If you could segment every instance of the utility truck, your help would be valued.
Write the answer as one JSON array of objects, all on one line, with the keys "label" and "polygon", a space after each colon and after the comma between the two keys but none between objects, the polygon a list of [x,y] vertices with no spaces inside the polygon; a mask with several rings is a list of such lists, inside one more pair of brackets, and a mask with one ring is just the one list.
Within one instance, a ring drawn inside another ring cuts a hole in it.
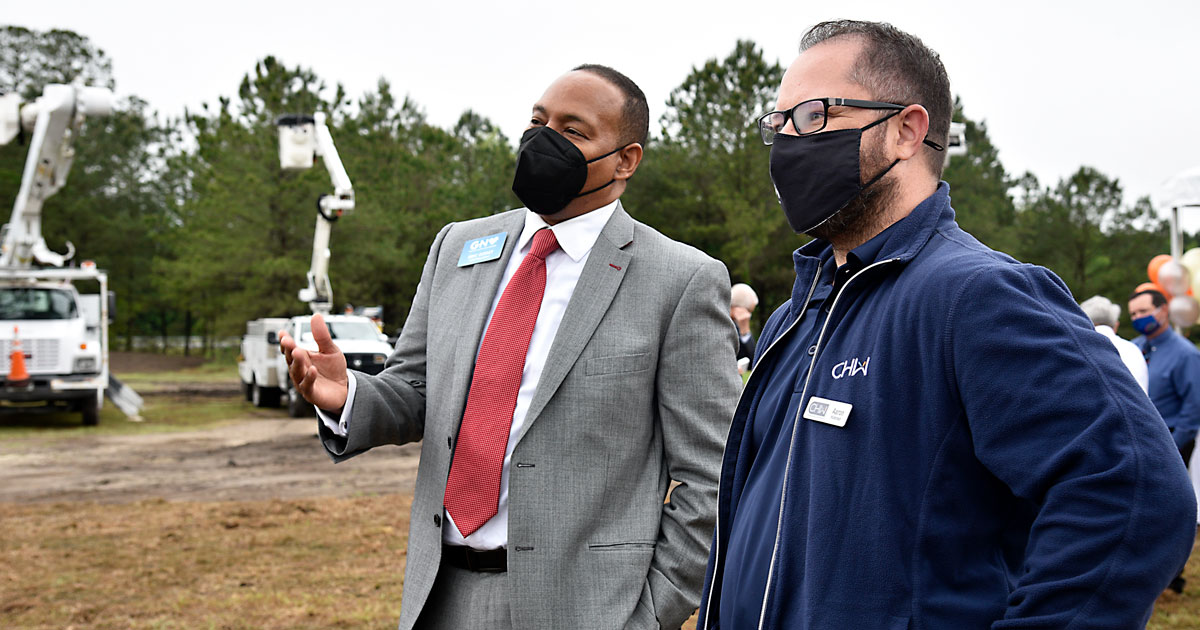
[{"label": "utility truck", "polygon": [[[0,406],[24,413],[65,409],[81,412],[84,425],[96,425],[105,394],[132,419],[138,419],[142,400],[109,373],[108,328],[114,313],[115,295],[109,291],[107,275],[88,260],[78,267],[65,267],[75,254],[74,246],[67,241],[67,253],[51,252],[41,233],[42,203],[64,186],[74,155],[72,144],[86,118],[110,114],[114,97],[110,90],[79,85],[49,84],[34,102],[22,105],[17,94],[0,95],[0,146],[30,133],[28,154],[10,220],[0,231]],[[95,291],[81,294],[80,287]]]},{"label": "utility truck", "polygon": [[313,415],[312,406],[304,400],[291,382],[278,342],[277,332],[284,329],[301,347],[314,352],[318,350],[311,331],[312,314],[320,314],[324,317],[333,341],[345,355],[350,369],[374,374],[380,372],[392,348],[371,318],[354,314],[330,315],[334,297],[327,269],[331,255],[329,245],[332,225],[340,216],[353,210],[355,203],[352,185],[336,150],[323,113],[317,112],[313,116],[291,115],[278,118],[281,167],[286,170],[309,169],[319,156],[330,175],[334,189],[333,195],[322,195],[317,202],[317,217],[307,286],[298,293],[299,300],[308,303],[311,314],[287,318],[261,318],[247,322],[238,364],[239,374],[244,396],[257,407],[274,407],[285,401],[290,417]]}]

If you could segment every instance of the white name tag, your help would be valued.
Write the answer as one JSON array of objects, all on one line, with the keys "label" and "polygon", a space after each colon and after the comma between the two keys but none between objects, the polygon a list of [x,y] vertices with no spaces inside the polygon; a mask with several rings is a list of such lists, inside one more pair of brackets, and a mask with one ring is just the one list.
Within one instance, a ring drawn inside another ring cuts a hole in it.
[{"label": "white name tag", "polygon": [[851,404],[813,396],[810,400],[803,414],[803,418],[812,420],[844,428],[852,408]]}]

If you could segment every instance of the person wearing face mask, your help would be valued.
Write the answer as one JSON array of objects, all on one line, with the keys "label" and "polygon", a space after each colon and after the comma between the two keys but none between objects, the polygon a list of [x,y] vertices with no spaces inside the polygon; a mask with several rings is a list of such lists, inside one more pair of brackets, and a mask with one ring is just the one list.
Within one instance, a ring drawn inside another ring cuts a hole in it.
[{"label": "person wearing face mask", "polygon": [[1134,377],[1143,391],[1149,392],[1149,377],[1146,361],[1137,345],[1115,334],[1119,324],[1120,308],[1105,296],[1096,295],[1080,303],[1080,307],[1092,322],[1097,332],[1105,336],[1114,346],[1121,361]]},{"label": "person wearing face mask", "polygon": [[957,226],[948,184],[940,181],[953,105],[948,78],[938,55],[909,33],[876,22],[836,21],[817,24],[802,37],[799,55],[785,72],[774,109],[758,120],[784,217],[795,231],[814,237],[788,260],[797,275],[791,299],[773,313],[759,335],[760,352],[735,411],[723,459],[716,526],[703,593],[699,628],[707,630],[865,628],[881,630],[991,628],[1144,628],[1156,597],[1183,566],[1195,536],[1196,503],[1170,435],[1149,400],[1053,273],[991,250]]},{"label": "person wearing face mask", "polygon": [[644,93],[626,76],[606,66],[582,65],[554,81],[532,108],[532,118],[520,142],[512,189],[526,208],[446,226],[435,237],[402,334],[381,375],[348,374],[341,354],[314,320],[320,352],[307,353],[284,335],[280,343],[299,391],[320,410],[318,427],[325,449],[338,462],[380,445],[422,441],[411,514],[400,629],[678,628],[696,608],[714,514],[721,443],[740,387],[735,360],[737,338],[728,318],[730,283],[726,266],[689,246],[671,240],[627,215],[620,198],[643,158],[649,113]]},{"label": "person wearing face mask", "polygon": [[1128,306],[1132,325],[1141,335],[1132,341],[1143,352],[1150,376],[1149,396],[1166,423],[1185,463],[1190,461],[1200,423],[1200,349],[1169,327],[1168,302],[1162,293],[1150,289],[1131,294]]},{"label": "person wearing face mask", "polygon": [[[1195,345],[1171,329],[1169,324],[1168,301],[1162,293],[1154,290],[1146,290],[1131,294],[1128,307],[1132,325],[1140,335],[1132,341],[1144,357],[1149,374],[1150,386],[1148,394],[1168,427],[1185,465],[1190,464],[1197,434],[1200,429],[1200,352]],[[1167,587],[1181,594],[1187,581],[1181,570]]]}]

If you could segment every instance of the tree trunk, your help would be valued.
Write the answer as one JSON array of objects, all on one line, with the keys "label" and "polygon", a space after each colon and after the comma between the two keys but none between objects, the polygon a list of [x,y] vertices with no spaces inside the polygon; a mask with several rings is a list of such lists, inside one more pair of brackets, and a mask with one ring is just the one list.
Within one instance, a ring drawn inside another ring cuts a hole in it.
[{"label": "tree trunk", "polygon": [[160,309],[160,316],[159,327],[162,346],[161,351],[165,355],[168,351],[168,317],[165,309]]},{"label": "tree trunk", "polygon": [[189,356],[190,350],[190,341],[192,330],[193,321],[192,318],[192,311],[189,309],[185,311],[184,332],[184,355],[185,357]]}]

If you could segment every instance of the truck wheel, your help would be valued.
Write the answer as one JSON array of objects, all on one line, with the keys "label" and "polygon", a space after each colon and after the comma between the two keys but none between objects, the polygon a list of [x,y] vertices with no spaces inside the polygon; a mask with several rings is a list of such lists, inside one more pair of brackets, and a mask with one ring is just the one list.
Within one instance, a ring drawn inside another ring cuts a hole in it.
[{"label": "truck wheel", "polygon": [[98,425],[100,407],[89,401],[84,403],[81,410],[82,414],[82,426],[94,426]]},{"label": "truck wheel", "polygon": [[262,408],[277,407],[279,404],[280,393],[278,388],[262,387],[256,382],[251,387],[251,401],[254,406]]},{"label": "truck wheel", "polygon": [[242,393],[246,401],[252,401],[252,384],[242,381],[240,383]]},{"label": "truck wheel", "polygon": [[316,415],[314,409],[298,392],[289,379],[286,392],[287,404],[287,409],[290,417],[297,418]]}]

